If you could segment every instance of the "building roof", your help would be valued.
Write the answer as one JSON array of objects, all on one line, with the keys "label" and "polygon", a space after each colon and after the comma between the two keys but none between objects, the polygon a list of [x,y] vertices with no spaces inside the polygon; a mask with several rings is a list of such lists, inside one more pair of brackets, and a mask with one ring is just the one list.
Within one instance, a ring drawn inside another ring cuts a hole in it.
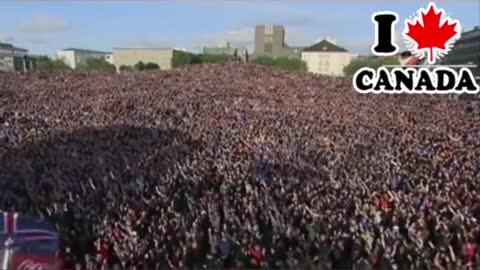
[{"label": "building roof", "polygon": [[13,47],[14,51],[19,51],[28,52],[28,50],[23,48],[17,47]]},{"label": "building roof", "polygon": [[461,34],[466,34],[474,32],[480,32],[480,24],[479,26],[475,26],[470,30],[464,32]]},{"label": "building roof", "polygon": [[0,48],[7,48],[12,49],[13,47],[13,45],[8,43],[4,43],[0,42]]},{"label": "building roof", "polygon": [[258,24],[260,25],[256,25],[256,27],[263,27],[270,26],[276,28],[280,28],[284,29],[284,26],[279,24]]},{"label": "building roof", "polygon": [[309,47],[304,48],[303,51],[304,52],[349,52],[344,48],[340,47],[324,39],[317,43]]},{"label": "building roof", "polygon": [[6,43],[1,43],[0,41],[0,49],[5,49],[12,50],[14,52],[20,52],[18,51],[24,52],[28,52],[28,50],[23,48],[13,46],[12,44]]},{"label": "building roof", "polygon": [[176,49],[168,48],[158,48],[146,47],[148,48],[142,47],[123,47],[119,48],[113,48],[113,50],[174,50]]},{"label": "building roof", "polygon": [[218,55],[234,55],[235,53],[235,51],[239,54],[241,55],[248,54],[248,52],[247,48],[240,48],[226,47],[222,48],[214,47],[203,47],[201,51],[201,53],[205,54]]},{"label": "building roof", "polygon": [[246,49],[246,47],[242,47],[232,46],[228,47],[224,46],[202,46],[202,48],[217,49]]},{"label": "building roof", "polygon": [[111,54],[112,52],[97,51],[93,50],[86,49],[70,48],[65,48],[67,49],[62,49],[62,51],[72,51],[81,52],[90,53],[107,54]]},{"label": "building roof", "polygon": [[480,26],[477,26],[472,29],[473,30],[466,31],[462,33],[461,32],[461,36],[460,40],[472,39],[473,38],[480,37]]}]

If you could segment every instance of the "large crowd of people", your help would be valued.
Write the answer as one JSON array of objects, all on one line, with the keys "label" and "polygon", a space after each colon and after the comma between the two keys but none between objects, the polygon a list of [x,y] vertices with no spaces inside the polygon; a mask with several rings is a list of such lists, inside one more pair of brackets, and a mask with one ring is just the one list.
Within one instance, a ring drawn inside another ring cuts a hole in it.
[{"label": "large crowd of people", "polygon": [[67,267],[114,269],[362,269],[480,269],[480,120],[467,109],[472,101],[443,96],[411,95],[361,95],[352,90],[351,80],[275,70],[248,64],[202,65],[165,71],[117,74],[68,72],[0,74],[0,209],[41,216],[57,224],[62,237],[63,255]]}]

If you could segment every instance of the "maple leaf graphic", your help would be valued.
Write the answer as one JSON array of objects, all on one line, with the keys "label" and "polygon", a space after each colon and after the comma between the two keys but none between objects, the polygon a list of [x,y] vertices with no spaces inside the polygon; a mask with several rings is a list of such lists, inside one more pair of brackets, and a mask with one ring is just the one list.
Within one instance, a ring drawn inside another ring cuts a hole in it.
[{"label": "maple leaf graphic", "polygon": [[406,28],[404,33],[404,37],[412,40],[416,46],[415,50],[417,51],[428,50],[429,55],[428,62],[431,64],[435,63],[435,59],[437,58],[437,53],[447,53],[449,49],[447,45],[452,43],[459,38],[460,32],[460,25],[458,21],[445,17],[445,11],[442,9],[437,9],[434,3],[430,3],[428,11],[420,9],[420,17],[416,17],[414,21],[406,20]]}]

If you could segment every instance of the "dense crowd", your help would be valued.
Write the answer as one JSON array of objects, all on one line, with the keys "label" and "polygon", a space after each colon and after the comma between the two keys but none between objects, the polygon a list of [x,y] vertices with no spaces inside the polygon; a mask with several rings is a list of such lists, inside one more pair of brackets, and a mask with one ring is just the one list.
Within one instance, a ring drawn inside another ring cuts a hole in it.
[{"label": "dense crowd", "polygon": [[480,269],[480,120],[466,109],[473,101],[441,96],[407,95],[362,95],[352,91],[351,80],[275,70],[247,64],[195,66],[167,71],[118,74],[86,73],[56,73],[0,74],[0,209],[43,216],[55,222],[61,232],[66,266],[138,269],[268,268],[288,269]]}]

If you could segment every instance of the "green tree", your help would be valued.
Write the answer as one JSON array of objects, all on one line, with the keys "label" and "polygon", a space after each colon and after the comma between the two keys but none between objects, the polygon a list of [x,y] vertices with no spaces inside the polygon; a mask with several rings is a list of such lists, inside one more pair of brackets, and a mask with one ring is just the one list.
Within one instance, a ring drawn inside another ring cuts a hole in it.
[{"label": "green tree", "polygon": [[193,54],[191,58],[190,64],[200,64],[205,63],[202,61],[204,61],[201,55],[197,54]]},{"label": "green tree", "polygon": [[172,58],[172,62],[171,64],[173,68],[176,68],[182,66],[191,64],[193,54],[181,51],[174,51],[173,54]]},{"label": "green tree", "polygon": [[160,68],[160,66],[158,64],[150,62],[146,63],[143,63],[143,61],[139,61],[134,65],[134,69],[138,71],[156,70],[159,70]]},{"label": "green tree", "polygon": [[214,63],[223,64],[233,60],[234,57],[232,55],[224,54],[199,54],[198,56],[200,57],[201,61],[201,63]]},{"label": "green tree", "polygon": [[119,68],[119,69],[121,72],[125,72],[134,71],[134,68],[131,66],[125,65],[121,65]]},{"label": "green tree", "polygon": [[288,70],[294,71],[295,70],[302,71],[306,71],[307,70],[307,66],[305,62],[299,59],[279,58],[275,59],[268,57],[259,57],[250,62],[256,64],[266,66]]},{"label": "green tree", "polygon": [[370,59],[359,59],[353,60],[346,66],[345,67],[343,71],[346,76],[353,76],[354,73],[361,68],[366,67],[376,69],[382,66],[389,65],[398,65],[400,64],[398,60],[393,58],[374,58]]},{"label": "green tree", "polygon": [[102,59],[101,59],[92,58],[87,60],[85,64],[80,65],[76,68],[79,70],[86,71],[100,71],[115,72],[116,70],[115,66],[114,65],[107,62],[106,60]]},{"label": "green tree", "polygon": [[150,62],[146,63],[144,66],[144,70],[159,70],[160,68],[160,66],[158,64]]},{"label": "green tree", "polygon": [[210,63],[223,64],[228,62],[234,59],[234,55],[222,54],[196,54],[178,51],[174,51],[172,59],[172,67],[176,68],[181,66],[195,64],[205,64]]},{"label": "green tree", "polygon": [[52,59],[46,56],[45,56],[38,59],[36,65],[36,69],[40,71],[57,71],[66,70],[70,70],[72,69],[61,60],[59,59],[52,60]]},{"label": "green tree", "polygon": [[145,66],[143,62],[144,61],[139,61],[134,65],[134,69],[138,71],[142,71],[144,70],[144,66]]}]

